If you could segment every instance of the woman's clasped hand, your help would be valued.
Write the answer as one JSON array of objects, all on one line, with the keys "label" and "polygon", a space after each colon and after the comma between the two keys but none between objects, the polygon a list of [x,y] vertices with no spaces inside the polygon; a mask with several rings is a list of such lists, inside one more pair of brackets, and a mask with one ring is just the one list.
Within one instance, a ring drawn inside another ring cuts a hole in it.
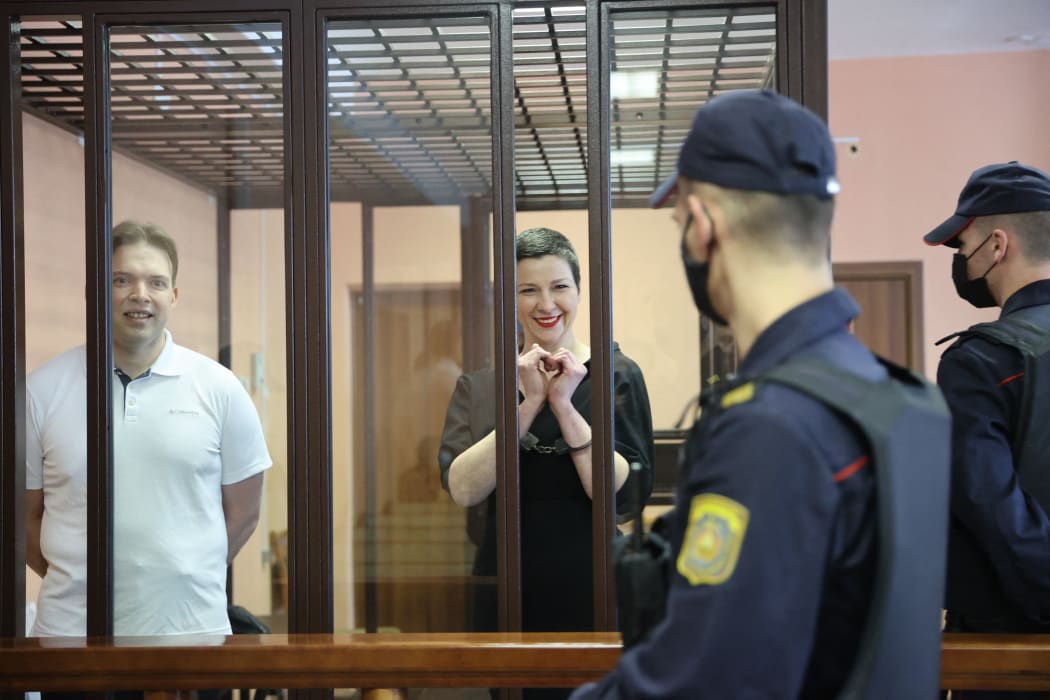
[{"label": "woman's clasped hand", "polygon": [[519,387],[526,401],[531,402],[538,407],[550,402],[552,409],[569,403],[573,394],[587,373],[587,367],[567,348],[559,348],[553,353],[534,343],[531,348],[520,355],[518,361],[518,373]]}]

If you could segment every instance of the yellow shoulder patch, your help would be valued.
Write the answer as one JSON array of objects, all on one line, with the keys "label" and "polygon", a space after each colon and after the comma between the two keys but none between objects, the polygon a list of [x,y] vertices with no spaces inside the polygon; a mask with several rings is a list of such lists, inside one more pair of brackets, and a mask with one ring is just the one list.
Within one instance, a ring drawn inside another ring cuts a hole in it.
[{"label": "yellow shoulder patch", "polygon": [[749,510],[737,501],[718,494],[704,493],[693,497],[690,508],[688,525],[677,562],[677,571],[693,585],[705,584],[712,585],[721,584],[730,578],[735,569],[749,520]]},{"label": "yellow shoulder patch", "polygon": [[720,405],[722,409],[727,409],[733,406],[749,402],[754,398],[755,392],[755,387],[753,382],[748,382],[728,392],[722,397]]}]

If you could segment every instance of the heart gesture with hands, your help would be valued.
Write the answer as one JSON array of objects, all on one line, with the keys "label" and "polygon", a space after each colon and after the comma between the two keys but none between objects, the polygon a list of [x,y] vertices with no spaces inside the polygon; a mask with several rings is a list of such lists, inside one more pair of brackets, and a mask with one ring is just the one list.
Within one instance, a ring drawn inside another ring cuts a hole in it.
[{"label": "heart gesture with hands", "polygon": [[548,353],[544,361],[545,370],[549,373],[547,388],[547,400],[551,405],[553,411],[571,405],[571,399],[575,391],[587,373],[587,369],[569,349],[563,347],[552,353]]},{"label": "heart gesture with hands", "polygon": [[569,405],[573,394],[587,373],[587,369],[569,349],[561,348],[552,353],[535,343],[530,350],[519,356],[518,365],[519,386],[527,401],[539,405],[550,403],[553,408]]}]

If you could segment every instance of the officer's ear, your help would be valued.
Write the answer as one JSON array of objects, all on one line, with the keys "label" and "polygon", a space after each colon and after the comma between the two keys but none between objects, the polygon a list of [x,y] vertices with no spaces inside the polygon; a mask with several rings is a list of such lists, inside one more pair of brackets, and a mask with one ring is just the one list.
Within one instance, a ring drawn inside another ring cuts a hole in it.
[{"label": "officer's ear", "polygon": [[1000,227],[995,227],[991,233],[991,241],[993,253],[997,262],[1004,260],[1011,243],[1012,235],[1004,229]]},{"label": "officer's ear", "polygon": [[707,253],[710,249],[714,232],[714,227],[708,209],[695,191],[690,191],[686,197],[686,207],[688,214],[687,219],[690,223],[685,233],[687,248],[694,259],[700,261],[707,259]]}]

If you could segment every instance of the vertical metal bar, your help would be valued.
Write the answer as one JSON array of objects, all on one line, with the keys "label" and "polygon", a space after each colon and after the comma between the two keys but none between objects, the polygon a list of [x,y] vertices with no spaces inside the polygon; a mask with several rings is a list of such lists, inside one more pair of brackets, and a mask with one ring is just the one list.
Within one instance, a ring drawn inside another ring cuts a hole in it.
[{"label": "vertical metal bar", "polygon": [[[323,122],[322,94],[324,69],[322,27],[313,3],[292,6],[288,18],[282,22],[285,61],[283,66],[285,155],[286,319],[288,370],[288,429],[289,451],[288,504],[290,571],[289,631],[323,633],[333,630],[331,460],[329,305],[328,298],[329,266],[326,229],[327,195],[324,179],[326,131]],[[297,698],[330,696],[330,691],[302,691],[295,694]]]},{"label": "vertical metal bar", "polygon": [[493,222],[494,226],[493,257],[495,274],[493,321],[495,330],[495,380],[498,534],[497,558],[499,621],[499,630],[512,631],[521,630],[521,554],[519,464],[517,416],[517,354],[515,325],[516,311],[514,290],[516,285],[516,265],[514,253],[515,208],[513,139],[514,135],[513,7],[510,0],[500,0],[494,22],[491,61],[491,93],[496,99],[492,123],[493,155]]},{"label": "vertical metal bar", "polygon": [[87,634],[94,636],[112,635],[113,577],[113,465],[111,307],[110,285],[111,197],[111,156],[109,94],[108,28],[92,12],[84,15],[83,29],[85,121],[85,209],[87,405]]},{"label": "vertical metal bar", "polygon": [[[299,31],[292,34],[304,38],[303,62],[292,75],[303,78],[304,94],[300,110],[303,126],[303,141],[298,144],[305,157],[305,192],[296,197],[295,202],[306,202],[304,215],[308,250],[308,290],[310,360],[309,380],[312,393],[310,404],[310,464],[313,495],[311,513],[311,575],[308,589],[315,597],[310,632],[331,633],[334,629],[331,376],[331,263],[329,239],[329,219],[327,86],[326,23],[307,2],[301,9],[293,13],[293,19],[298,17]],[[331,697],[331,691],[324,691],[325,697]]]},{"label": "vertical metal bar", "polygon": [[614,531],[613,460],[613,395],[611,284],[611,240],[610,236],[611,194],[609,155],[609,68],[611,61],[609,41],[610,13],[598,0],[588,0],[586,17],[587,47],[587,120],[590,284],[591,352],[592,502],[594,621],[596,630],[614,630],[616,618],[611,546]]},{"label": "vertical metal bar", "polygon": [[[300,81],[290,82],[294,75],[293,66],[303,67],[302,44],[289,36],[290,23],[284,23],[282,36],[284,63],[282,73],[285,112],[284,131],[285,260],[286,274],[286,368],[288,385],[287,430],[288,466],[287,499],[289,589],[288,630],[292,633],[310,632],[310,596],[308,587],[310,574],[310,538],[309,505],[311,500],[309,475],[308,428],[305,418],[308,404],[306,347],[302,341],[307,337],[307,318],[306,297],[303,287],[307,274],[302,218],[304,213],[297,204],[297,189],[302,187],[304,168],[298,159],[299,151],[293,149],[301,143],[299,111],[293,120],[289,105],[301,105]],[[302,697],[302,693],[293,692],[293,697]],[[301,19],[294,27],[301,28]]]},{"label": "vertical metal bar", "polygon": [[798,58],[802,54],[791,37],[798,29],[792,29],[793,21],[797,19],[797,15],[791,11],[791,4],[794,0],[778,0],[775,9],[776,33],[775,70],[776,82],[773,88],[780,93],[798,99],[801,95],[801,81],[796,73]]},{"label": "vertical metal bar", "polygon": [[827,121],[828,115],[828,47],[827,0],[789,0],[800,6],[801,16],[799,41],[801,45],[800,66],[802,85],[801,102]]},{"label": "vertical metal bar", "polygon": [[375,416],[375,408],[377,395],[376,378],[375,254],[374,233],[374,207],[365,202],[362,206],[362,266],[364,318],[363,328],[364,368],[363,392],[365,521],[365,574],[364,589],[366,632],[377,632],[378,626],[377,555],[376,547],[378,502],[376,461],[377,449],[377,424]]},{"label": "vertical metal bar", "polygon": [[[297,204],[297,189],[302,187],[303,167],[298,158],[300,151],[292,149],[301,142],[299,112],[293,117],[289,110],[291,104],[301,104],[299,80],[292,82],[293,66],[303,67],[302,45],[289,36],[290,27],[300,28],[302,24],[282,23],[282,38],[284,62],[282,73],[285,112],[284,131],[285,262],[286,338],[288,472],[287,476],[288,568],[289,593],[288,612],[288,630],[292,633],[310,632],[310,596],[308,588],[310,573],[310,539],[309,506],[311,499],[310,488],[307,422],[304,418],[308,406],[306,349],[302,339],[306,339],[307,323],[306,297],[302,287],[307,276],[304,247],[303,212]],[[293,698],[305,697],[300,691],[292,691]]]},{"label": "vertical metal bar", "polygon": [[5,14],[2,20],[8,44],[0,57],[0,197],[0,355],[4,360],[0,369],[0,545],[0,637],[22,637],[25,633],[25,393],[24,250],[21,110],[20,106],[20,31],[17,18]]}]

